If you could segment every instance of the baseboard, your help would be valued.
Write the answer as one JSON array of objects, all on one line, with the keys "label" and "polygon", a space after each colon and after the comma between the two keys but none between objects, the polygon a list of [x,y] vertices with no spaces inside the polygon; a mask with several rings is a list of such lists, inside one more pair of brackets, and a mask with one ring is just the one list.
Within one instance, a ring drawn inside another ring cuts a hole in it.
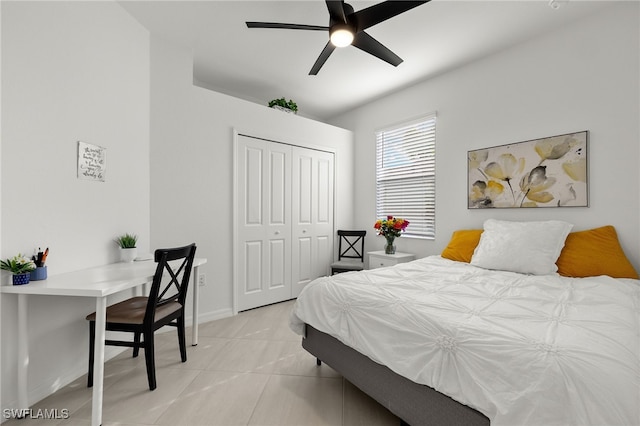
[{"label": "baseboard", "polygon": [[[227,308],[218,310],[199,315],[198,324],[202,324],[208,322],[233,316],[233,310],[230,308]],[[186,324],[191,324],[193,318],[186,318]]]}]

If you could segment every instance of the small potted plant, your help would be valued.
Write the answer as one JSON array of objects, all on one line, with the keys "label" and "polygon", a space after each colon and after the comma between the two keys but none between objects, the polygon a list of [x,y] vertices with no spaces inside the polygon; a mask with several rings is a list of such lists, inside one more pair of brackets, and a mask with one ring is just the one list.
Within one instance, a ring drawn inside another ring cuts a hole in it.
[{"label": "small potted plant", "polygon": [[36,269],[35,262],[19,253],[18,255],[6,260],[0,260],[0,269],[10,271],[13,275],[12,279],[13,281],[13,285],[17,285],[28,284],[30,280],[30,272]]},{"label": "small potted plant", "polygon": [[298,108],[297,104],[294,101],[290,100],[287,101],[283,96],[282,98],[269,101],[268,106],[272,108],[281,110],[287,112],[297,114]]},{"label": "small potted plant", "polygon": [[137,235],[133,234],[126,233],[119,236],[114,240],[118,245],[120,249],[120,255],[121,261],[126,262],[132,262],[136,258],[137,254]]}]

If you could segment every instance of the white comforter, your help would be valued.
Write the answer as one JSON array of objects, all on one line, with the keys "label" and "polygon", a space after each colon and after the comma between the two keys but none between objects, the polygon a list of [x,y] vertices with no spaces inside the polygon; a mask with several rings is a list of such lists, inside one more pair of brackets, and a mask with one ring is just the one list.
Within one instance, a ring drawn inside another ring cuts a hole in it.
[{"label": "white comforter", "polygon": [[640,425],[640,281],[602,277],[573,279],[556,276],[531,276],[514,273],[485,270],[466,264],[433,256],[393,267],[320,278],[307,285],[299,296],[291,315],[291,329],[303,335],[305,322],[331,335],[375,361],[416,382],[427,385],[485,414],[493,425]]}]

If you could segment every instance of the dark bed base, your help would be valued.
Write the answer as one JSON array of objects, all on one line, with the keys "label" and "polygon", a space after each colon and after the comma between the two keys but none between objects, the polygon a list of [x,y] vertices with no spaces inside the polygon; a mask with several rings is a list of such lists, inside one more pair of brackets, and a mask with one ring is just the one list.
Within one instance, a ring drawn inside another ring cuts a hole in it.
[{"label": "dark bed base", "polygon": [[338,372],[346,379],[388,409],[405,423],[413,426],[444,425],[485,426],[490,424],[489,419],[481,413],[448,397],[427,386],[418,384],[393,372],[387,367],[375,362],[331,336],[306,325],[306,336],[302,341],[302,346],[318,359],[318,365],[321,360]]}]

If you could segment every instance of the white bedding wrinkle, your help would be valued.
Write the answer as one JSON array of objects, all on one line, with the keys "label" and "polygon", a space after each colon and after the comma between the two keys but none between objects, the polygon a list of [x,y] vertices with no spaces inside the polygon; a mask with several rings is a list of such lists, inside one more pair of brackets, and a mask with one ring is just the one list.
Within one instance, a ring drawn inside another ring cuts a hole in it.
[{"label": "white bedding wrinkle", "polygon": [[305,323],[333,336],[375,361],[416,382],[427,385],[485,414],[493,425],[640,425],[640,281],[607,277],[569,278],[556,275],[538,276],[482,269],[468,264],[433,256],[392,267],[319,278],[306,286],[296,301],[291,316],[291,329],[302,335]]}]

